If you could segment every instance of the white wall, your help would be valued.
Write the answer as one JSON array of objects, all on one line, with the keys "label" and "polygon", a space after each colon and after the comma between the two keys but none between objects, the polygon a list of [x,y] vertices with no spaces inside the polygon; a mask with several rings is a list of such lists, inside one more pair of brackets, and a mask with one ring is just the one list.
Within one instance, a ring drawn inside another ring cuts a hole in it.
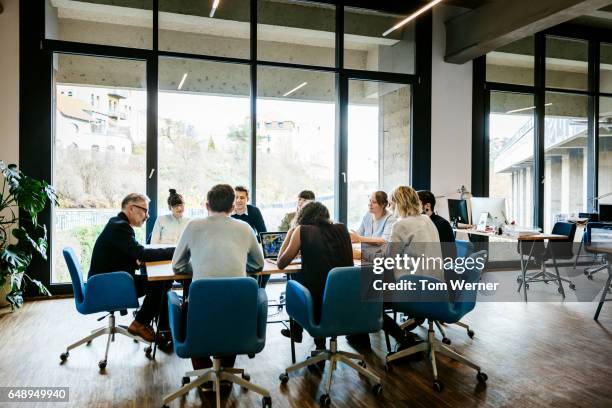
[{"label": "white wall", "polygon": [[[433,18],[432,59],[432,102],[431,149],[432,160],[431,169],[431,190],[436,196],[443,195],[448,195],[463,185],[470,191],[471,185],[472,92],[472,62],[461,65],[444,63],[445,43],[445,27],[444,22],[453,16],[462,13],[465,9],[449,6],[440,6],[434,9]],[[446,199],[439,198],[436,210],[443,216],[448,216]],[[448,198],[458,198],[457,193]]]},{"label": "white wall", "polygon": [[19,35],[19,0],[1,0],[5,10],[0,16],[0,96],[2,100],[0,111],[0,159],[8,163],[17,163],[19,156]]}]

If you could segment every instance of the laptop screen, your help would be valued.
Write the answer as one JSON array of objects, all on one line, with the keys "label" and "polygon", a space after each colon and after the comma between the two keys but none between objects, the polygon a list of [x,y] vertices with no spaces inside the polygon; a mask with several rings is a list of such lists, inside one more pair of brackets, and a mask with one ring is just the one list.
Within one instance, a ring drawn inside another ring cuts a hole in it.
[{"label": "laptop screen", "polygon": [[277,258],[279,255],[281,246],[286,236],[287,232],[266,232],[264,233],[260,233],[260,236],[264,259]]}]

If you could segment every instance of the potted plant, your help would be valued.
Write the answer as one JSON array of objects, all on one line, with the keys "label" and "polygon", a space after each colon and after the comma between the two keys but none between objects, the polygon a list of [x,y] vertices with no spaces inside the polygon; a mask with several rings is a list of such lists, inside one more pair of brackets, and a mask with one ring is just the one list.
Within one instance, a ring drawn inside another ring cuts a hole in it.
[{"label": "potted plant", "polygon": [[[3,186],[0,190],[0,291],[13,309],[21,306],[23,302],[23,289],[29,283],[35,284],[41,294],[50,295],[49,291],[40,281],[33,279],[27,274],[27,270],[33,258],[37,253],[46,260],[48,247],[46,226],[38,223],[38,214],[44,210],[48,202],[54,205],[58,204],[54,188],[44,181],[38,180],[25,175],[13,164],[7,165],[0,159],[0,171],[3,177]],[[19,209],[28,216],[19,218]],[[5,299],[0,299],[0,304]]]}]

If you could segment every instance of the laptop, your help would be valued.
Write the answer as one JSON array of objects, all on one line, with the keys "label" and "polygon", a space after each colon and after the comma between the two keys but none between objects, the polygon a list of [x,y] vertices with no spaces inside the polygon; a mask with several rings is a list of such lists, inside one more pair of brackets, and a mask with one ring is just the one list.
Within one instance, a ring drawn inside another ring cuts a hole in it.
[{"label": "laptop", "polygon": [[[282,244],[286,237],[287,233],[285,232],[261,232],[259,235],[263,253],[264,259],[270,261],[268,262],[276,263],[279,255]],[[296,258],[290,264],[300,263],[302,259]]]}]

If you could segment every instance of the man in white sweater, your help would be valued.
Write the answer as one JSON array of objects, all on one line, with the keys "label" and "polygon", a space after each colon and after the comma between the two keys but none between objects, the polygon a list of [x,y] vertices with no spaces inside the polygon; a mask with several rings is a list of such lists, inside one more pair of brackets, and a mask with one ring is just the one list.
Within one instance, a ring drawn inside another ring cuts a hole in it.
[{"label": "man in white sweater", "polygon": [[193,272],[193,280],[216,277],[235,277],[246,276],[246,272],[261,270],[264,264],[263,253],[251,228],[246,222],[231,218],[234,205],[234,189],[228,185],[216,185],[208,192],[206,205],[208,212],[208,217],[190,221],[183,233],[175,250],[172,262],[174,270],[178,273],[184,273]]}]

